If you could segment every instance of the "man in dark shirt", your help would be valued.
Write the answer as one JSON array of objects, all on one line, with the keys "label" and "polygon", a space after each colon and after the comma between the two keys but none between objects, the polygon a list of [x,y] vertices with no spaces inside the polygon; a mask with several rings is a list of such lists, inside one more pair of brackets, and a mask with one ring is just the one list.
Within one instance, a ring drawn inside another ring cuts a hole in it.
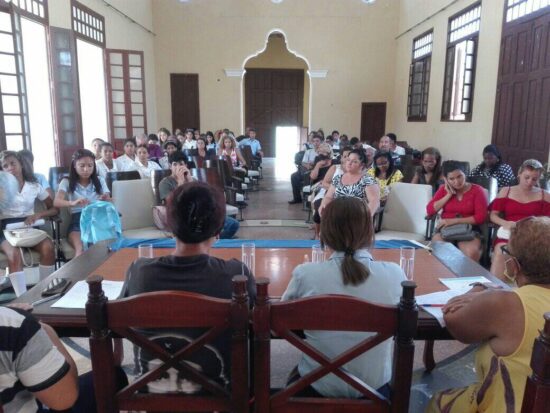
[{"label": "man in dark shirt", "polygon": [[[226,261],[209,255],[210,249],[223,227],[225,212],[225,201],[222,193],[204,183],[192,182],[177,187],[168,198],[167,203],[168,222],[176,239],[176,249],[171,255],[149,259],[141,258],[134,262],[128,270],[123,291],[125,297],[152,291],[179,290],[197,293],[219,298],[230,299],[232,294],[232,276],[243,274],[248,278],[247,287],[251,303],[255,296],[255,285],[253,276],[244,264],[234,259]],[[199,369],[222,385],[228,385],[230,381],[230,333],[225,333],[199,351],[194,353],[186,362]],[[170,330],[147,330],[152,339],[168,351],[174,352],[186,345],[205,330],[200,329]],[[178,391],[190,394],[200,392],[201,386],[181,377],[176,369],[170,369],[164,377],[148,385],[148,391],[156,392]],[[158,364],[159,360],[153,358],[145,351],[140,350],[138,354],[139,364],[138,371],[145,373]]]}]

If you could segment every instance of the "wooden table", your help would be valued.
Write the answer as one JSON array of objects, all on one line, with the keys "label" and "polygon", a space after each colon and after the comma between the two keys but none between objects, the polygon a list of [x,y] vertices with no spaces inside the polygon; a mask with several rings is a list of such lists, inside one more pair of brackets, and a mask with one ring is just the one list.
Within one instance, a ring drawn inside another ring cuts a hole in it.
[{"label": "wooden table", "polygon": [[[484,276],[495,282],[500,282],[481,266],[466,257],[453,245],[446,243],[435,243],[431,254],[423,249],[416,249],[414,279],[418,286],[415,294],[419,295],[446,289],[438,280],[443,277],[464,276]],[[110,251],[106,243],[95,245],[79,257],[70,261],[49,277],[61,277],[77,281],[85,279],[88,275],[97,274],[109,280],[124,281],[126,270],[130,263],[137,258],[137,248],[125,249],[115,252]],[[293,248],[256,248],[256,277],[268,277],[271,281],[269,289],[271,297],[280,297],[288,284],[293,268],[304,261],[304,254],[311,255],[311,249]],[[33,314],[42,321],[51,325],[63,336],[89,336],[84,310],[51,308],[52,301],[35,307]],[[447,339],[451,338],[432,316],[421,310],[419,318],[418,339]],[[399,262],[399,249],[379,249],[371,251],[376,260]],[[16,300],[16,302],[32,302],[40,298],[40,293],[49,282],[47,278]],[[214,256],[226,259],[235,258],[240,259],[241,250],[237,248],[214,248],[210,251]],[[154,249],[156,256],[169,254],[171,249]]]}]

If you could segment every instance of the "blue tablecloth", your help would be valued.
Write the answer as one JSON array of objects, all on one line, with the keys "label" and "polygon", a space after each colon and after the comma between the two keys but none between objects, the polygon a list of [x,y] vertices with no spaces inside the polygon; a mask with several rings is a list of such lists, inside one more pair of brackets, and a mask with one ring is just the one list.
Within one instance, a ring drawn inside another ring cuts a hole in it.
[{"label": "blue tablecloth", "polygon": [[[231,239],[227,240],[219,240],[214,243],[213,248],[241,248],[243,243],[254,243],[257,248],[310,248],[314,245],[319,243],[319,241],[311,240],[256,240]],[[116,251],[123,248],[136,248],[141,244],[148,243],[152,244],[154,248],[175,248],[175,240],[171,238],[159,239],[136,239],[122,238],[110,245],[111,250]],[[417,248],[421,247],[407,240],[381,240],[375,242],[374,248],[379,249],[396,249],[405,246],[411,246]]]}]

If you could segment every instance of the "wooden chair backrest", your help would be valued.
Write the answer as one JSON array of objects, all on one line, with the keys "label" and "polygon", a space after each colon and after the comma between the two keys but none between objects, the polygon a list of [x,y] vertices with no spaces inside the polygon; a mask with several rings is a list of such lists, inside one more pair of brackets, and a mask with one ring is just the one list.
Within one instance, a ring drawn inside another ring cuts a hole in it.
[{"label": "wooden chair backrest", "polygon": [[[272,412],[302,412],[306,411],[325,412],[408,412],[414,352],[414,344],[413,337],[416,332],[418,313],[414,296],[415,282],[403,281],[403,295],[398,306],[377,305],[354,297],[339,295],[326,295],[270,304],[268,296],[268,279],[257,279],[257,296],[253,314],[254,336],[254,362],[255,412],[260,413]],[[387,400],[375,390],[341,367],[383,341],[395,336],[391,400]],[[270,394],[270,341],[272,333],[284,339],[321,365],[315,370],[274,394]],[[329,359],[297,334],[295,330],[324,330],[337,332],[344,331],[369,332],[376,333],[341,354]],[[294,395],[320,378],[330,373],[334,374],[365,396],[361,399],[301,398]]]},{"label": "wooden chair backrest", "polygon": [[107,172],[106,179],[106,183],[112,194],[112,185],[114,181],[132,180],[136,180],[141,179],[141,177],[138,171],[114,171],[110,172]]},{"label": "wooden chair backrest", "polygon": [[49,175],[48,178],[50,186],[53,192],[56,193],[59,186],[60,181],[64,178],[69,176],[69,168],[67,167],[50,167],[49,171]]},{"label": "wooden chair backrest", "polygon": [[244,159],[249,169],[256,170],[258,169],[252,153],[251,147],[249,145],[245,145],[239,148]]},{"label": "wooden chair backrest", "polygon": [[531,376],[527,379],[523,401],[521,413],[548,413],[550,404],[550,312],[543,315],[545,322],[544,327],[539,336],[535,341],[530,365],[533,371]]},{"label": "wooden chair backrest", "polygon": [[160,197],[159,186],[162,179],[171,175],[171,169],[164,169],[160,170],[153,170],[151,174],[151,183],[153,192],[155,199],[155,205],[161,205],[162,203]]},{"label": "wooden chair backrest", "polygon": [[[249,395],[248,376],[248,326],[249,310],[245,276],[234,276],[233,281],[233,296],[231,300],[214,298],[194,293],[179,291],[167,291],[146,293],[115,301],[107,301],[101,286],[102,276],[88,276],[89,292],[86,310],[88,325],[91,331],[90,346],[96,400],[99,413],[126,411],[218,411],[247,412]],[[159,359],[161,363],[122,389],[116,390],[112,336],[126,338]],[[185,361],[189,356],[208,345],[216,338],[231,331],[231,390],[227,389]],[[159,328],[181,329],[194,328],[206,329],[203,333],[184,347],[172,353],[155,343],[143,330]],[[160,379],[169,369],[175,369],[186,378],[202,386],[201,394],[169,393],[143,393],[148,383]]]}]

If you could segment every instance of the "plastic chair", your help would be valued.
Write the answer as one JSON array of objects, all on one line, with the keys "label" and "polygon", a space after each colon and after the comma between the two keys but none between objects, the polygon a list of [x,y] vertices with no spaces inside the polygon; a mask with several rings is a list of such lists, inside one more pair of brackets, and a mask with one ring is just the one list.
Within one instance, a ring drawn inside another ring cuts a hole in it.
[{"label": "plastic chair", "polygon": [[[325,295],[284,302],[270,303],[268,293],[268,279],[257,279],[257,296],[253,312],[255,409],[255,413],[282,412],[383,412],[408,413],[414,351],[413,337],[416,331],[418,312],[414,297],[415,282],[403,281],[403,294],[398,306],[377,305],[354,297],[339,295]],[[387,399],[347,371],[342,366],[382,342],[395,336],[392,376],[390,384],[392,391],[391,399]],[[284,339],[317,362],[319,367],[282,390],[271,392],[270,383],[270,347],[271,333]],[[337,332],[348,331],[376,333],[331,360],[313,347],[295,331],[298,330],[325,330]],[[359,399],[300,397],[295,394],[327,374],[334,374],[365,396]]]},{"label": "plastic chair", "polygon": [[[188,292],[176,291],[150,292],[115,301],[108,301],[102,289],[102,277],[96,275],[88,278],[89,292],[86,308],[86,316],[91,333],[90,346],[97,412],[108,413],[123,411],[169,411],[173,412],[202,411],[228,411],[240,413],[248,412],[249,395],[248,376],[248,299],[245,276],[233,277],[233,296],[230,301]],[[115,367],[112,341],[114,337],[126,338],[159,360],[159,364],[119,391],[115,387]],[[231,390],[224,387],[184,360],[205,347],[224,334],[231,334]],[[171,352],[156,344],[147,333],[146,329],[169,329],[199,329],[206,330],[183,348]],[[162,377],[170,369],[174,369],[185,378],[202,387],[200,394],[188,394],[180,392],[162,393],[144,392],[148,385]]]}]

